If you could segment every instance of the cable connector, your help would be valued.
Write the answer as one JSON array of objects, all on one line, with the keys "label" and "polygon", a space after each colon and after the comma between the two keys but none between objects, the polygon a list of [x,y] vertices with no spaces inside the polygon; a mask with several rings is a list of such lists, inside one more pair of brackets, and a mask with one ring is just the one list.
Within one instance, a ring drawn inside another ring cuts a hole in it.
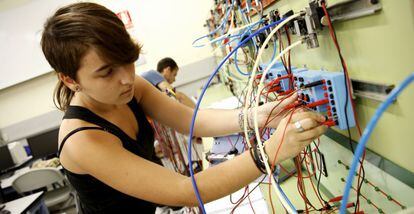
[{"label": "cable connector", "polygon": [[325,84],[325,80],[320,80],[306,84],[305,85],[301,87],[301,89],[305,89],[321,85]]},{"label": "cable connector", "polygon": [[301,106],[305,104],[303,101],[298,101],[300,100],[296,101],[295,102],[288,105],[284,107],[284,110],[287,110]]},{"label": "cable connector", "polygon": [[342,200],[342,196],[336,196],[338,197],[331,198],[328,202],[332,203],[335,202],[340,202],[338,201]]},{"label": "cable connector", "polygon": [[306,107],[311,108],[319,106],[326,104],[330,103],[329,102],[329,100],[327,99],[324,99],[320,100],[313,102],[307,104]]},{"label": "cable connector", "polygon": [[323,122],[323,125],[325,125],[329,127],[331,127],[337,125],[335,121],[331,120]]}]

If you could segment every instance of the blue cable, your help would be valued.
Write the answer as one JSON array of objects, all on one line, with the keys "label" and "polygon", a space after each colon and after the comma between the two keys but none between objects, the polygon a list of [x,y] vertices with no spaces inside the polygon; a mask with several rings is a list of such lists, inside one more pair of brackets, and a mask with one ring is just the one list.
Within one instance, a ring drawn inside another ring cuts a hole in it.
[{"label": "blue cable", "polygon": [[[251,26],[247,27],[244,33],[242,33],[234,35],[235,38],[237,35],[238,39],[242,39],[243,37],[247,32],[248,30],[251,34],[251,29],[259,24],[261,24],[264,20],[262,19],[252,24]],[[237,38],[231,40],[227,43],[230,43],[236,40]]]},{"label": "blue cable", "polygon": [[393,89],[384,102],[380,106],[377,110],[367,126],[364,131],[359,142],[355,151],[351,166],[349,170],[349,173],[347,177],[345,188],[343,196],[341,203],[340,212],[342,214],[346,214],[346,205],[348,202],[349,195],[355,173],[361,156],[364,150],[366,144],[372,132],[381,116],[397,97],[414,79],[414,73],[411,73],[400,85]]},{"label": "blue cable", "polygon": [[[233,5],[231,5],[226,14],[225,17],[219,26],[214,30],[208,34],[198,38],[197,39],[193,41],[192,46],[195,47],[200,48],[198,47],[202,47],[206,46],[204,44],[200,45],[195,45],[195,43],[202,39],[206,38],[214,34],[220,29],[224,28],[226,23],[227,23],[228,17],[229,17],[232,10]],[[227,6],[226,9],[227,11]],[[219,41],[221,41],[220,39]]]},{"label": "blue cable", "polygon": [[[238,39],[242,39],[244,34],[243,35],[241,34],[234,34],[236,35],[227,36],[229,37],[224,37],[220,39],[215,41],[216,42],[218,42],[228,38],[235,38],[230,40],[225,44],[221,44],[219,47],[219,48],[223,46],[224,45],[230,44],[231,43]],[[258,24],[259,24],[263,21],[261,20],[258,21],[251,26],[250,25],[248,29],[251,29]]]},{"label": "blue cable", "polygon": [[[245,14],[242,11],[240,6],[239,8],[239,12],[243,18],[246,23],[249,23],[248,19],[247,19]],[[251,33],[251,29],[258,24],[262,23],[264,21],[263,18],[262,18],[246,31],[249,33]],[[257,45],[255,40],[252,40],[253,43],[256,49],[257,49]],[[246,12],[248,13],[247,9]],[[246,3],[247,5],[247,2]]]},{"label": "blue cable", "polygon": [[[249,76],[251,74],[247,73],[243,73],[239,67],[237,63],[238,59],[237,61],[237,50],[234,55],[235,66],[237,71],[241,74],[245,76]],[[273,44],[273,53],[271,59],[269,63],[272,62],[276,55],[277,45],[276,41],[274,41]],[[242,39],[244,35],[245,35],[247,31],[241,36]]]},{"label": "blue cable", "polygon": [[192,138],[194,131],[194,127],[195,121],[201,101],[202,100],[205,93],[212,80],[230,56],[240,47],[255,36],[269,28],[274,26],[285,20],[286,19],[282,19],[278,21],[277,21],[266,26],[258,30],[247,38],[240,42],[237,47],[233,50],[220,62],[218,66],[215,70],[210,76],[208,80],[204,86],[203,87],[200,96],[197,101],[194,111],[191,123],[189,136],[188,141],[188,155],[189,169],[191,177],[193,188],[201,210],[203,214],[206,214],[203,202],[199,193],[199,192],[194,176],[194,172],[192,166]]},{"label": "blue cable", "polygon": [[220,44],[219,48],[220,47],[222,47],[224,45],[230,44],[232,42],[240,38],[241,37],[240,34],[236,34],[234,35],[229,35],[231,36],[221,38],[215,41],[215,43],[220,42],[223,40],[230,38],[235,38],[233,39],[232,39],[227,42],[225,43],[227,44]]},{"label": "blue cable", "polygon": [[[250,76],[250,74],[248,73],[243,73],[239,67],[237,63],[238,59],[237,61],[237,54],[238,50],[236,50],[236,52],[234,54],[234,58],[236,70],[242,75],[246,76]],[[264,21],[262,20],[261,20],[257,22],[248,28],[246,30],[240,37],[241,40],[247,33],[251,33],[251,29],[255,26],[261,23],[262,22]],[[256,48],[256,45],[255,46]]]}]

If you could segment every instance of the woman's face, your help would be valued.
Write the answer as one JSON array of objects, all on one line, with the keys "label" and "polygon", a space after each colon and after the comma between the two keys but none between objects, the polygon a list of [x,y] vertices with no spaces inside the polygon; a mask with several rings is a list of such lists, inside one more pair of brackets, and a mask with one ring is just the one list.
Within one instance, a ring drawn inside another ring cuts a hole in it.
[{"label": "woman's face", "polygon": [[88,97],[103,104],[118,105],[128,103],[134,95],[134,90],[135,68],[133,63],[121,65],[110,64],[101,59],[95,50],[91,48],[85,55],[81,61],[80,69],[78,70],[77,77],[78,83],[81,88],[81,92]]}]

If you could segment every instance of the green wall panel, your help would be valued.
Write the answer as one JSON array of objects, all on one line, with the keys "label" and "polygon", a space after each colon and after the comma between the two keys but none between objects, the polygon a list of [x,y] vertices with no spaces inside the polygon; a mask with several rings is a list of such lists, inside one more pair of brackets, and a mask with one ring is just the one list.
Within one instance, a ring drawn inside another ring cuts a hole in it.
[{"label": "green wall panel", "polygon": [[[351,78],[379,83],[398,84],[410,73],[414,71],[414,0],[381,0],[382,10],[373,15],[356,19],[334,23],[337,35]],[[413,110],[414,102],[414,86],[410,86],[400,97],[396,103],[383,115],[368,144],[369,148],[400,166],[414,173],[414,162],[412,158],[414,147],[414,114]],[[311,69],[324,69],[332,71],[340,71],[341,67],[335,47],[329,35],[327,27],[318,35],[320,47],[315,49],[308,50],[305,45],[292,50],[292,64],[299,67],[306,66]],[[358,98],[356,101],[358,118],[363,129],[380,104],[376,101]],[[277,8],[282,14],[291,9],[298,11],[307,5],[308,0],[280,0],[266,10]],[[352,131],[354,140],[359,140],[355,127]],[[331,4],[340,1],[327,1]]]}]

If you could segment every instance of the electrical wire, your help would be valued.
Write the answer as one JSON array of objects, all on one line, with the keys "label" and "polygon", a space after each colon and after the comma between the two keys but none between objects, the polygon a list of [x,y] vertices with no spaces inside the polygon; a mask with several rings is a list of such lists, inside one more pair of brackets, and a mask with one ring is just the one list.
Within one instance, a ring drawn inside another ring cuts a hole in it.
[{"label": "electrical wire", "polygon": [[[242,33],[233,35],[229,35],[228,37],[223,37],[223,36],[216,38],[216,41],[210,41],[210,43],[218,42],[224,40],[228,38],[233,38],[233,39],[226,42],[215,48],[212,52],[213,53],[214,53],[225,45],[231,44],[233,42],[238,39],[240,40],[244,40],[243,39],[244,34],[248,31],[250,31],[255,27],[259,25],[263,22],[263,19],[262,19],[258,21],[257,22],[245,25],[239,28],[243,28],[247,27],[246,31]],[[253,43],[255,44],[255,42],[253,39]]]},{"label": "electrical wire", "polygon": [[[262,45],[263,46],[259,49],[257,57],[255,63],[253,67],[251,76],[248,83],[249,87],[247,93],[247,95],[251,94],[253,89],[253,84],[256,74],[257,69],[261,60],[261,57],[267,44],[268,44],[272,36],[287,23],[303,14],[301,13],[297,13],[285,19],[281,19],[282,22],[274,29],[272,31],[268,36]],[[247,116],[243,118],[244,128],[245,138],[249,140],[247,126],[248,128]],[[244,115],[247,115],[248,105],[245,105],[244,110],[243,108]],[[247,142],[250,148],[251,147],[250,143],[248,140]]]},{"label": "electrical wire", "polygon": [[[247,94],[251,93],[253,89],[253,79],[254,81],[256,71],[258,67],[259,62],[266,46],[275,33],[287,23],[295,18],[299,17],[303,13],[298,13],[289,17],[282,22],[274,29],[272,31],[268,36],[264,42],[259,50],[252,72],[251,76],[249,80],[249,86]],[[282,204],[289,213],[296,213],[296,208],[289,205],[292,205],[288,203],[288,199],[283,197],[282,193],[278,190],[280,190],[276,185],[276,181],[271,182]],[[268,164],[267,159],[265,155],[264,149],[260,140],[259,132],[257,123],[254,127],[256,133],[258,142],[258,146],[263,158],[265,159],[264,161],[267,174],[273,179],[272,173]],[[281,52],[276,59],[272,60],[273,64],[282,56],[288,51],[292,48],[302,43],[302,40],[293,44]],[[244,117],[244,128],[245,138],[249,140],[247,126],[248,128],[247,118],[248,117]],[[266,69],[266,70],[262,75],[261,81],[262,83],[265,77],[265,73],[272,67],[272,62]],[[258,90],[259,94],[257,96],[256,105],[258,106],[260,94],[261,89]],[[247,113],[247,108],[250,107],[246,104],[244,110],[245,116]],[[254,118],[256,124],[257,122],[257,110],[256,110]],[[250,142],[248,141],[249,147],[251,147]]]},{"label": "electrical wire", "polygon": [[[237,61],[237,51],[234,56],[236,70],[241,74],[246,76],[250,76],[250,74],[248,73],[243,73],[240,69],[237,63],[238,59]],[[271,61],[273,61],[276,56],[277,48],[277,42],[275,41],[273,41],[273,51],[272,56],[270,60]],[[242,39],[243,37],[246,33],[244,33],[245,34],[241,35]]]},{"label": "electrical wire", "polygon": [[[227,9],[227,6],[226,8],[227,12],[221,23],[217,28],[206,35],[202,36],[198,38],[193,41],[192,46],[197,48],[202,47],[206,46],[205,45],[213,43],[211,40],[209,43],[198,45],[196,45],[197,42],[203,39],[215,34],[218,30],[224,27],[227,22],[228,19],[232,10],[233,6],[232,4],[230,7],[230,9]],[[219,41],[218,39],[217,41]]]},{"label": "electrical wire", "polygon": [[[253,114],[254,124],[254,128],[256,136],[257,144],[260,151],[264,160],[263,161],[265,165],[266,171],[269,176],[274,179],[272,175],[272,172],[265,154],[263,144],[261,141],[259,133],[258,120],[258,114],[257,109],[259,108],[253,108],[254,112]],[[267,67],[263,73],[259,83],[259,87],[257,96],[255,97],[260,97],[260,91],[264,88],[262,84],[265,78],[265,76],[270,69],[276,62],[282,56],[293,48],[301,44],[302,44],[302,40],[301,40],[294,43],[282,51]],[[289,202],[288,198],[284,198],[282,192],[280,191],[281,189],[276,186],[276,182],[277,181],[273,180],[272,184],[282,204],[289,213],[296,213],[296,208],[292,206]],[[254,107],[258,107],[259,105],[259,99],[257,98]]]},{"label": "electrical wire", "polygon": [[196,42],[202,39],[211,35],[211,33],[208,35],[206,35],[195,40],[192,45],[194,46],[192,47],[203,47],[209,44],[215,43],[224,39],[228,38],[232,33],[241,31],[242,30],[251,26],[255,26],[256,25],[263,20],[259,20],[259,21],[252,23],[236,28],[230,30],[225,34],[214,39],[204,44],[200,45],[195,45]]},{"label": "electrical wire", "polygon": [[352,163],[350,168],[345,187],[343,197],[341,202],[340,213],[345,214],[346,212],[346,205],[348,201],[349,195],[353,180],[359,160],[363,152],[369,138],[378,121],[382,115],[386,110],[394,101],[398,96],[414,79],[414,73],[411,73],[400,85],[393,89],[384,102],[380,106],[377,110],[365,129],[355,151]]},{"label": "electrical wire", "polygon": [[[237,50],[234,55],[235,65],[236,69],[238,72],[239,73],[245,76],[249,76],[250,75],[249,73],[245,73],[241,71],[238,65],[237,60],[238,62],[237,57]],[[250,27],[249,26],[249,30],[248,28],[242,35],[241,33],[240,39],[242,39],[247,33],[251,33],[251,28],[255,27],[254,26],[254,25]],[[255,42],[253,41],[255,40],[252,40],[254,44],[254,46],[256,46]],[[257,23],[259,24],[262,22],[258,23],[260,22]]]},{"label": "electrical wire", "polygon": [[[343,70],[345,78],[344,79],[344,83],[346,87],[345,96],[345,106],[344,104],[345,119],[347,130],[348,138],[351,151],[354,155],[354,151],[353,144],[349,124],[348,114],[348,110],[349,100],[351,101],[351,105],[357,129],[360,137],[362,134],[361,129],[358,120],[355,107],[355,104],[352,99],[351,83],[349,77],[347,66],[341,52],[340,46],[339,45],[334,27],[332,24],[331,19],[326,7],[326,2],[322,1],[321,5],[325,15],[328,21],[328,25],[331,37],[334,43],[337,50],[338,54]],[[363,180],[365,179],[365,170],[363,164],[365,157],[365,151],[360,161],[360,165],[358,178],[357,191],[357,196],[356,205],[354,211],[355,212],[359,211],[359,201],[360,203],[359,197],[361,189],[363,184]]]},{"label": "electrical wire", "polygon": [[[203,87],[199,97],[196,104],[193,115],[190,127],[190,132],[188,140],[188,147],[191,148],[192,144],[192,138],[194,131],[195,120],[202,100],[207,89],[214,77],[230,56],[240,47],[255,36],[269,28],[279,24],[283,22],[285,20],[283,19],[278,21],[277,21],[266,26],[258,30],[247,38],[243,40],[240,44],[225,57],[224,57],[215,70],[210,76],[209,78]],[[192,167],[189,167],[191,179],[194,191],[199,204],[201,210],[203,214],[206,214],[205,210],[204,205],[199,192]],[[188,157],[190,163],[192,159],[192,156],[191,149],[188,149]]]}]

